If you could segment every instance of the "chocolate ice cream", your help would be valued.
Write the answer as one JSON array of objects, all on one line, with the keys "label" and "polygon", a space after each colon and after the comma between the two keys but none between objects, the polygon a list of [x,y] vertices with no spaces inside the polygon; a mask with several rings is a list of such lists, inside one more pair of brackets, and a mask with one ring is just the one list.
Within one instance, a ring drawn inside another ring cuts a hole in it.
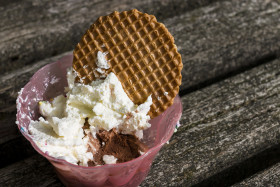
[{"label": "chocolate ice cream", "polygon": [[93,154],[94,160],[88,162],[88,166],[104,165],[105,163],[103,159],[104,154],[105,155],[110,155],[114,156],[117,160],[117,163],[120,163],[129,161],[140,156],[140,155],[148,150],[148,147],[138,139],[135,135],[131,135],[121,134],[117,132],[115,128],[109,131],[102,130],[97,133],[96,134],[96,139],[91,136],[90,141],[89,152],[90,150]]}]

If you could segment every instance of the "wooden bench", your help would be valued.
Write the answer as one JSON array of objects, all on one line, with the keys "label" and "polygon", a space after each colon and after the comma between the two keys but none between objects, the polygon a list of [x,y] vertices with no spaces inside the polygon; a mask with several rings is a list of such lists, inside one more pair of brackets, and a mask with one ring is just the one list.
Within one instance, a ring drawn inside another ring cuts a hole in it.
[{"label": "wooden bench", "polygon": [[244,1],[226,0],[171,0],[111,1],[83,0],[72,1],[62,0],[53,2],[24,0],[0,1],[0,149],[0,186],[62,186],[50,163],[36,152],[20,133],[15,125],[16,109],[15,101],[19,90],[39,68],[62,57],[72,51],[75,45],[88,27],[96,20],[98,16],[105,15],[115,10],[121,11],[135,8],[156,16],[160,22],[163,22],[173,35],[184,63],[182,84],[180,90],[183,106],[183,113],[180,122],[181,126],[169,142],[161,150],[155,160],[148,176],[141,186],[262,186],[270,185],[279,187],[280,181],[280,143],[280,60],[279,56],[280,48],[280,2],[276,0],[250,0]]}]

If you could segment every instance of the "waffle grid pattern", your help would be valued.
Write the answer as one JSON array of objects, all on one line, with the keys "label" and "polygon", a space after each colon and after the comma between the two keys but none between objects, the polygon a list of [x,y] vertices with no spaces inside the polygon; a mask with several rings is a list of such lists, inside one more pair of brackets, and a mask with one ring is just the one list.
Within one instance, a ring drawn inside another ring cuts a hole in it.
[{"label": "waffle grid pattern", "polygon": [[102,76],[96,69],[97,51],[107,52],[106,58],[111,68],[107,70],[103,69],[106,75],[112,71],[116,74],[128,96],[136,104],[144,103],[148,96],[152,94],[153,102],[149,114],[152,118],[163,112],[166,108],[172,104],[174,99],[178,92],[181,81],[181,72],[182,66],[181,57],[176,48],[173,38],[163,24],[157,22],[155,17],[147,14],[142,13],[136,10],[120,12],[115,12],[107,16],[100,17],[90,28],[82,38],[74,51],[73,67],[77,72],[81,82],[86,84]]}]

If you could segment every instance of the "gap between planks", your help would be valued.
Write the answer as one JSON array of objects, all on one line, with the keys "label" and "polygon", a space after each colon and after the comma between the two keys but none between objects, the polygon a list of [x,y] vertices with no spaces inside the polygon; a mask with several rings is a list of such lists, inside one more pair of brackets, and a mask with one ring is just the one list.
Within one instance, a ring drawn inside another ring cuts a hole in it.
[{"label": "gap between planks", "polygon": [[[279,186],[280,184],[280,162],[278,162],[278,163],[256,174],[241,182],[234,185],[233,186],[233,187],[252,186],[256,187],[269,186]],[[279,158],[279,152],[276,153],[278,153],[277,155]]]}]

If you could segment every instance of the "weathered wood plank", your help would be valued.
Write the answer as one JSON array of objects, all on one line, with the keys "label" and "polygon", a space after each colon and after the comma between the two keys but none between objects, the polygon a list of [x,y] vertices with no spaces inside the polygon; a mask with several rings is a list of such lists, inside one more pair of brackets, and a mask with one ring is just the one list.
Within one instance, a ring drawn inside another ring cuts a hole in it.
[{"label": "weathered wood plank", "polygon": [[206,5],[217,0],[190,0],[186,1],[182,0],[143,0],[139,1],[123,0],[104,1],[94,0],[83,0],[69,1],[65,0],[53,1],[41,1],[28,0],[24,1],[13,1],[9,3],[0,3],[0,53],[1,57],[0,62],[0,74],[26,65],[51,56],[73,49],[86,29],[100,16],[108,14],[116,10],[119,11],[137,8],[142,11],[155,15],[161,20],[201,6]]},{"label": "weathered wood plank", "polygon": [[269,186],[280,186],[280,163],[279,163],[275,165],[259,173],[258,173],[251,177],[237,184],[233,185],[233,187],[237,187],[250,186],[254,187]]},{"label": "weathered wood plank", "polygon": [[[141,186],[190,186],[196,184],[233,166],[241,163],[245,160],[279,143],[280,111],[280,60],[278,59],[243,73],[182,97],[183,107],[183,114],[181,120],[182,127],[173,136],[169,144],[165,145],[157,157],[147,178]],[[230,177],[224,178],[220,177],[217,183],[227,185],[230,181]],[[23,173],[21,178],[27,178],[31,181],[33,177],[28,173]],[[237,170],[229,174],[234,175],[241,171]],[[7,169],[7,175],[11,175],[10,169]],[[25,167],[20,164],[16,167]],[[35,184],[40,185],[42,181]]]},{"label": "weathered wood plank", "polygon": [[63,186],[56,175],[56,174],[52,166],[46,159],[39,155],[35,155],[29,158],[13,164],[7,167],[3,168],[0,169],[0,182],[2,186],[40,186],[44,187],[49,186]]},{"label": "weathered wood plank", "polygon": [[266,60],[274,58],[275,54],[279,54],[280,50],[280,24],[279,20],[280,12],[280,1],[247,0],[246,3],[243,1],[232,1],[218,2],[202,8],[165,20],[164,22],[174,36],[176,44],[177,44],[184,63],[183,74],[183,83],[180,90],[184,90],[206,82],[211,82],[222,77],[226,77],[230,73],[261,63]]},{"label": "weathered wood plank", "polygon": [[[155,186],[160,185],[165,186],[169,185],[174,186],[178,185],[189,186],[200,182],[236,164],[240,163],[254,155],[274,145],[279,144],[280,112],[280,60],[276,60],[271,63],[263,65],[246,72],[185,96],[182,99],[184,111],[181,121],[183,125],[161,152],[153,165],[152,169],[143,186]],[[230,182],[230,177],[224,177],[215,182],[225,185]],[[233,175],[241,171],[232,171],[231,175]]]}]

